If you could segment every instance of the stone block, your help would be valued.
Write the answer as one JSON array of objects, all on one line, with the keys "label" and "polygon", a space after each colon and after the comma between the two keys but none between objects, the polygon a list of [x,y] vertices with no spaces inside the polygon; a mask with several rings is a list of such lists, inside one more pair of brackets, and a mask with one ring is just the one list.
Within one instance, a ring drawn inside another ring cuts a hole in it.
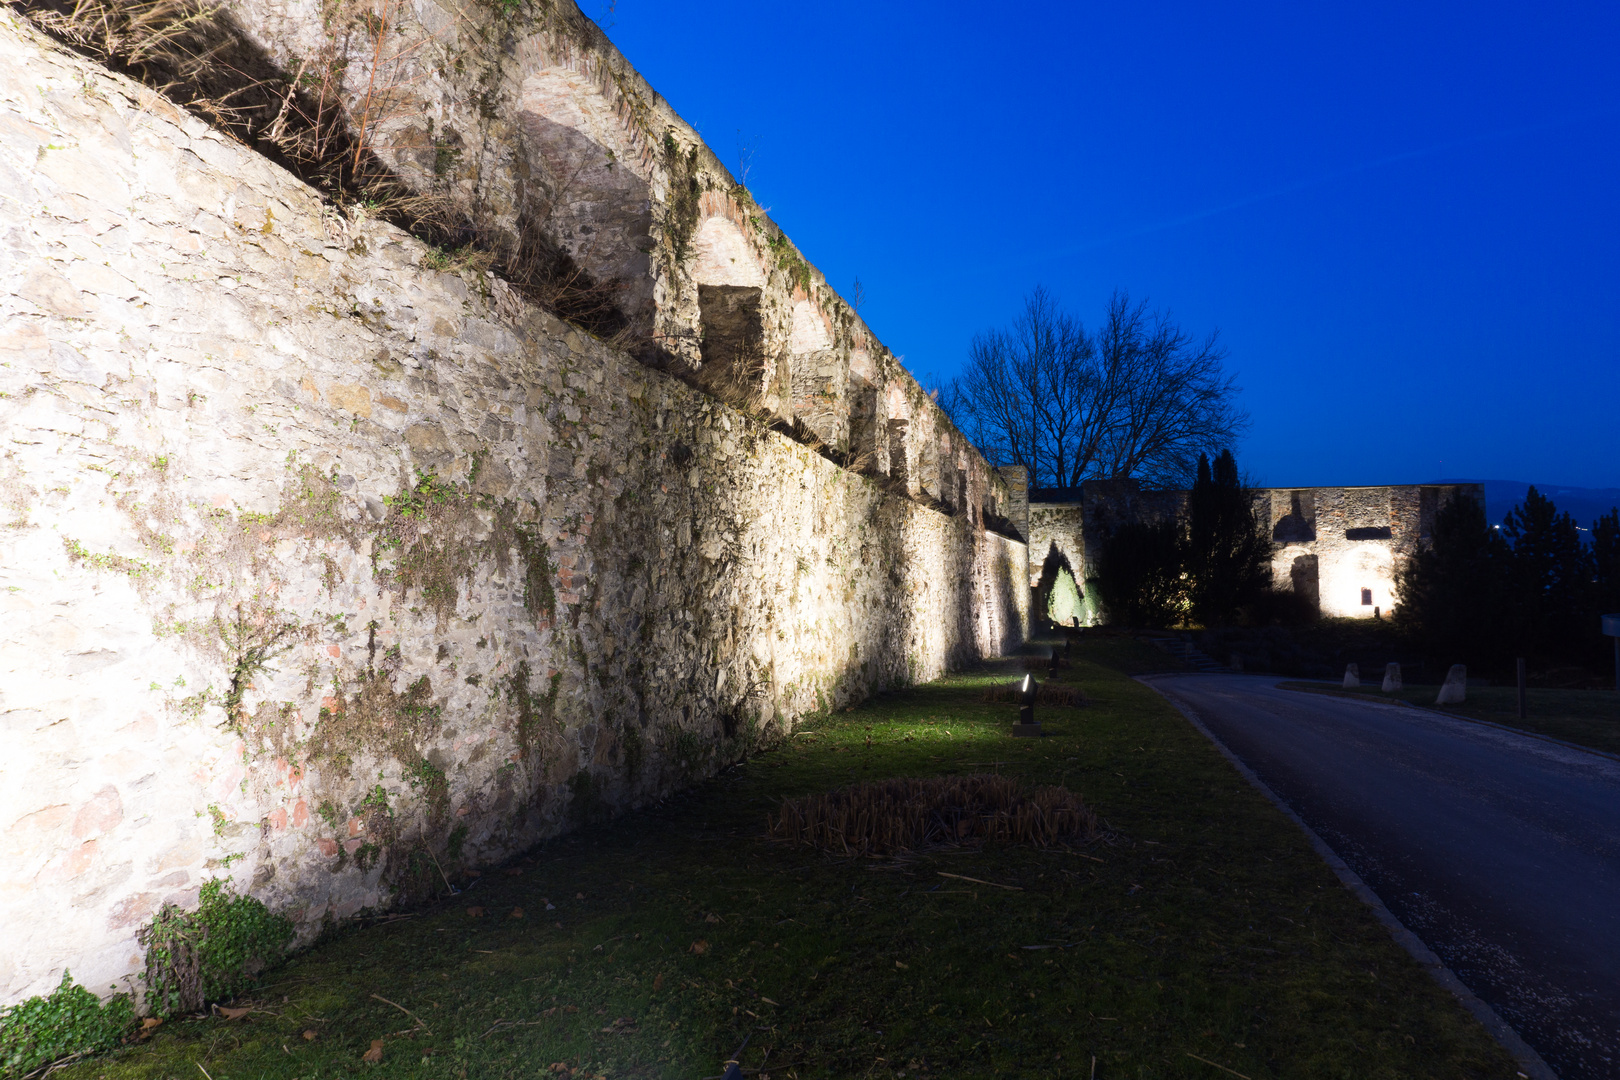
[{"label": "stone block", "polygon": [[1465,702],[1466,698],[1467,675],[1466,666],[1458,663],[1450,668],[1436,699],[1436,704],[1456,704]]}]

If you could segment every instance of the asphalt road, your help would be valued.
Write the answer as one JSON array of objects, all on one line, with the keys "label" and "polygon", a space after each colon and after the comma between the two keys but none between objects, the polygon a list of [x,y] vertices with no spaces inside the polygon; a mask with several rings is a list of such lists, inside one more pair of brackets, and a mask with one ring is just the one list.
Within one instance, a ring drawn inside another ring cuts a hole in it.
[{"label": "asphalt road", "polygon": [[1563,1080],[1612,1080],[1620,1076],[1620,760],[1419,709],[1279,689],[1273,676],[1183,675],[1143,679],[1185,711],[1191,711],[1339,854],[1396,916],[1530,1044]]}]

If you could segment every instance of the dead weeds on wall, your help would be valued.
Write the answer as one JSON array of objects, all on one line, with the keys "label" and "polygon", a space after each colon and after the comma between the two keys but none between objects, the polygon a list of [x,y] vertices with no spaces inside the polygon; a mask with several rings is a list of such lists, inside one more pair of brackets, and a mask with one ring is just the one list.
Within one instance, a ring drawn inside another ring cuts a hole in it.
[{"label": "dead weeds on wall", "polygon": [[235,24],[221,4],[205,0],[9,0],[12,6],[56,39],[161,93],[319,189],[346,213],[362,212],[396,224],[435,249],[424,261],[430,269],[499,274],[528,300],[614,344],[628,345],[646,329],[632,326],[621,310],[622,283],[596,280],[547,234],[547,213],[526,214],[505,226],[437,180],[428,191],[408,182],[384,162],[383,155],[416,152],[445,157],[445,145],[396,146],[383,142],[384,134],[415,109],[414,87],[428,67],[418,54],[426,39],[402,33],[403,0],[328,0],[324,12],[328,32],[319,51],[296,61],[296,70],[286,71]]},{"label": "dead weeds on wall", "polygon": [[900,778],[860,784],[783,803],[780,813],[768,819],[772,837],[843,855],[884,856],[936,845],[984,844],[1026,844],[1041,847],[1085,842],[1098,837],[1097,818],[1075,794],[1060,786],[1026,787],[1015,778],[984,774],[931,778]]},{"label": "dead weeds on wall", "polygon": [[[408,590],[415,589],[442,625],[456,612],[463,584],[471,579],[479,565],[490,560],[502,574],[508,569],[514,548],[527,560],[536,555],[544,557],[517,524],[518,503],[476,492],[478,463],[465,484],[446,481],[431,473],[419,472],[415,484],[383,500],[390,510],[378,530],[381,536],[372,556],[379,584],[396,589],[403,600]],[[392,553],[392,566],[379,565],[383,556]]]}]

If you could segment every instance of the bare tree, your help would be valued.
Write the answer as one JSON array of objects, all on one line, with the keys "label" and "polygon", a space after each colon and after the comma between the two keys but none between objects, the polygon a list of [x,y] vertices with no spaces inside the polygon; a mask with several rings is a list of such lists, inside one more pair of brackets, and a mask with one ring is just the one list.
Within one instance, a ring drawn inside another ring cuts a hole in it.
[{"label": "bare tree", "polygon": [[1110,299],[1102,329],[1093,337],[1042,288],[1034,289],[1011,327],[979,334],[973,339],[965,371],[947,387],[941,401],[956,423],[996,463],[1025,465],[1033,486],[1077,486],[1087,478],[1135,478],[1151,486],[1184,486],[1191,481],[1199,454],[1229,446],[1247,425],[1247,416],[1235,405],[1236,385],[1222,368],[1226,354],[1214,333],[1201,340],[1191,336],[1162,311],[1152,311],[1120,291]]},{"label": "bare tree", "polygon": [[1145,302],[1133,305],[1127,293],[1116,292],[1109,304],[1103,329],[1098,336],[1098,362],[1112,389],[1107,398],[1109,417],[1096,459],[1088,470],[1074,474],[1073,485],[1087,475],[1111,478],[1135,478],[1152,487],[1186,487],[1194,475],[1199,455],[1230,447],[1247,427],[1248,417],[1234,402],[1239,389],[1223,367],[1227,354],[1215,330],[1198,340],[1173,321],[1166,311],[1148,311]]}]

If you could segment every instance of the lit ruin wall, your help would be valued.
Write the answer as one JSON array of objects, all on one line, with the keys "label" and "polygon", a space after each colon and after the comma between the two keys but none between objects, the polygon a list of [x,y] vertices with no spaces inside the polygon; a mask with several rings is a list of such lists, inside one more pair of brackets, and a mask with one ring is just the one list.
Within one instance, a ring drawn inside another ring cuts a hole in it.
[{"label": "lit ruin wall", "polygon": [[714,154],[570,0],[454,3],[436,0],[386,5],[386,23],[361,0],[223,0],[220,20],[252,53],[281,73],[341,71],[320,84],[366,132],[365,145],[399,182],[462,213],[483,246],[496,251],[559,248],[618,310],[617,337],[632,352],[683,371],[736,367],[765,411],[866,469],[896,478],[915,497],[955,508],[984,505],[998,485],[967,440]]},{"label": "lit ruin wall", "polygon": [[[1394,581],[1397,569],[1428,540],[1439,507],[1456,495],[1471,495],[1483,504],[1483,486],[1476,484],[1256,489],[1254,511],[1273,541],[1272,571],[1275,588],[1294,590],[1312,599],[1325,616],[1366,617],[1395,607]],[[1063,562],[1081,582],[1094,575],[1095,540],[1126,520],[1155,521],[1185,515],[1187,491],[1143,491],[1132,481],[1087,481],[1074,502],[1030,502],[1029,510],[1031,588],[1036,586],[1048,561]]]},{"label": "lit ruin wall", "polygon": [[[597,811],[645,804],[734,760],[762,731],[1015,645],[1028,629],[1027,547],[983,528],[983,507],[1015,503],[1006,481],[955,435],[875,344],[847,371],[839,365],[857,324],[800,335],[839,386],[890,378],[878,419],[911,421],[893,445],[912,465],[855,471],[526,303],[496,277],[429,270],[438,254],[388,224],[335,210],[294,177],[156,95],[49,44],[0,7],[0,734],[0,1004],[53,989],[65,968],[98,992],[140,969],[136,932],[164,902],[191,904],[205,879],[224,876],[295,920],[305,941],[326,922],[434,890],[438,871],[500,859]],[[931,459],[905,440],[930,431]]]}]

